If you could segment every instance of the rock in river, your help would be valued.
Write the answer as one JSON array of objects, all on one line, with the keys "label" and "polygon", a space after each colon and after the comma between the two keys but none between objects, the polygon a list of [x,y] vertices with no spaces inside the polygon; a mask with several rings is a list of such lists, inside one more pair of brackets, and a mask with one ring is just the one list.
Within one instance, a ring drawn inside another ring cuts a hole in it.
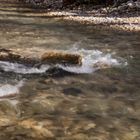
[{"label": "rock in river", "polygon": [[18,63],[31,66],[39,66],[43,64],[48,64],[52,65],[54,64],[71,65],[81,65],[82,61],[81,62],[82,58],[81,56],[77,54],[73,54],[65,52],[59,51],[49,51],[44,53],[44,54],[37,57],[33,57],[32,55],[28,56],[26,56],[25,57],[24,52],[21,54],[20,54],[15,51],[3,49],[0,49],[0,61],[8,61],[14,63]]}]

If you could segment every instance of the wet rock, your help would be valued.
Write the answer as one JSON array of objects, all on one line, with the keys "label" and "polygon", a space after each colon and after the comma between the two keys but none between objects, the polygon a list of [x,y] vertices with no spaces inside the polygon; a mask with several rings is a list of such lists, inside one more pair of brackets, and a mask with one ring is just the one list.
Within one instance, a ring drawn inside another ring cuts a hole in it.
[{"label": "wet rock", "polygon": [[51,68],[46,71],[46,73],[48,76],[57,77],[62,77],[68,75],[75,74],[64,70],[62,68],[54,67],[53,67]]},{"label": "wet rock", "polygon": [[2,49],[0,51],[0,60],[3,61],[17,61],[20,57],[20,55],[16,54],[15,54],[9,50],[4,49],[6,50]]},{"label": "wet rock", "polygon": [[19,54],[18,53],[11,50],[4,49],[0,49],[0,61],[8,61],[10,62],[23,64],[29,66],[33,66],[38,67],[43,64],[49,64],[53,65],[55,64],[72,65],[81,65],[82,62],[81,61],[82,57],[81,56],[77,54],[72,54],[66,53],[59,51],[52,52],[54,51],[52,51],[44,53],[42,56],[38,57],[32,57],[32,55],[28,56],[23,55]]},{"label": "wet rock", "polygon": [[65,88],[67,89],[63,89],[63,93],[66,95],[78,96],[78,95],[82,94],[82,91],[80,89],[76,88]]},{"label": "wet rock", "polygon": [[62,64],[66,65],[64,64],[68,65],[66,64],[71,65],[81,65],[82,61],[81,63],[81,59],[82,59],[80,55],[76,54],[72,54],[61,52],[47,52],[43,54],[41,58],[41,60],[43,63],[47,62],[45,63],[56,64]]},{"label": "wet rock", "polygon": [[38,58],[26,57],[23,55],[19,55],[18,53],[11,50],[1,49],[0,52],[0,61],[6,61],[14,63],[18,63],[30,66],[32,66],[38,63],[40,63],[40,60]]}]

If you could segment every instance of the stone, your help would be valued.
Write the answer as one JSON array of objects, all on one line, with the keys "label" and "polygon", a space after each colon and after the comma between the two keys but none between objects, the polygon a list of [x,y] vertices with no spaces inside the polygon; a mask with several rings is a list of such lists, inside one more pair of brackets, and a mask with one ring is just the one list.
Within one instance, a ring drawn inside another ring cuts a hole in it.
[{"label": "stone", "polygon": [[66,65],[64,64],[68,65],[66,64],[71,65],[81,65],[82,61],[81,63],[81,59],[82,59],[80,55],[76,54],[71,54],[63,52],[59,51],[61,52],[57,51],[56,52],[54,51],[50,52],[47,52],[43,54],[41,58],[41,62],[45,63],[56,64],[62,64]]},{"label": "stone", "polygon": [[18,63],[26,65],[28,65],[32,66],[38,63],[40,63],[40,60],[36,58],[28,57],[23,56],[25,55],[19,55],[18,53],[11,50],[5,50],[7,49],[3,50],[5,49],[0,49],[0,61],[8,61],[14,63]]},{"label": "stone", "polygon": [[63,89],[63,93],[66,95],[78,96],[78,95],[82,94],[82,91],[80,89],[76,88],[65,88],[67,89]]},{"label": "stone", "polygon": [[0,49],[0,61],[7,61],[15,63],[23,64],[29,66],[33,66],[38,67],[43,64],[55,64],[72,65],[81,65],[82,61],[81,62],[82,58],[81,56],[77,54],[73,54],[67,53],[60,51],[50,51],[43,54],[42,56],[38,57],[32,57],[31,55],[27,57],[28,56],[21,55],[16,52],[12,51],[13,50]]}]

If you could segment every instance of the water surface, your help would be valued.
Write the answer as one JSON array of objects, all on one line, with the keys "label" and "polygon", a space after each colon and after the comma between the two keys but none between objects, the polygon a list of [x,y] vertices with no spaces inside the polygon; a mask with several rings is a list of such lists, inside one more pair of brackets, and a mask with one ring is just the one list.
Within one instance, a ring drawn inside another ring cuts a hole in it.
[{"label": "water surface", "polygon": [[[81,25],[77,23],[71,23],[57,19],[52,19],[37,17],[31,17],[18,16],[14,13],[10,14],[6,12],[6,15],[0,17],[0,48],[13,49],[22,53],[35,56],[41,54],[48,50],[62,50],[71,53],[77,53],[83,56],[83,65],[80,67],[70,67],[58,65],[55,65],[56,69],[53,71],[46,71],[51,67],[47,65],[43,66],[39,69],[31,67],[29,68],[23,65],[6,62],[0,62],[0,96],[2,97],[0,103],[0,134],[4,140],[10,138],[31,140],[32,139],[38,139],[79,140],[140,140],[140,102],[139,74],[140,69],[139,60],[140,33],[134,33],[112,30],[100,29],[100,27]],[[3,98],[4,95],[18,94],[15,96],[10,96]],[[101,63],[99,67],[95,64]]]}]

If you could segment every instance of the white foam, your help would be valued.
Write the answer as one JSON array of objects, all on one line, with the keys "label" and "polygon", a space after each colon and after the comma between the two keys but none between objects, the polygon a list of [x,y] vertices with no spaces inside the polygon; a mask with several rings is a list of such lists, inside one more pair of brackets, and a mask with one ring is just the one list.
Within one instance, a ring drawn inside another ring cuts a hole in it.
[{"label": "white foam", "polygon": [[109,54],[105,54],[102,52],[97,50],[93,50],[77,49],[75,47],[71,49],[71,53],[73,53],[77,52],[77,53],[82,55],[82,66],[70,67],[69,66],[65,67],[61,65],[58,66],[65,70],[70,72],[79,73],[90,73],[94,72],[94,71],[105,67],[101,66],[102,65],[107,65],[109,67],[119,66],[123,64],[117,60],[118,59],[112,57],[113,54],[107,53]]},{"label": "white foam", "polygon": [[7,84],[3,85],[0,85],[0,97],[3,97],[8,96],[12,94],[18,94],[19,93],[19,89],[23,86],[24,82],[22,81],[21,80],[18,84],[14,85]]},{"label": "white foam", "polygon": [[43,73],[51,67],[48,65],[43,66],[43,64],[40,68],[32,67],[28,67],[24,65],[16,63],[12,63],[8,62],[0,61],[0,69],[1,67],[4,71],[9,72],[13,72],[23,74],[30,74],[39,73]]},{"label": "white foam", "polygon": [[[53,65],[55,66],[63,69],[63,70],[75,73],[91,73],[99,69],[105,68],[104,67],[104,65],[107,65],[109,67],[119,66],[123,64],[126,64],[127,62],[124,63],[123,59],[120,59],[123,61],[121,62],[119,57],[114,59],[113,54],[109,53],[106,54],[98,50],[91,50],[79,49],[75,47],[71,49],[66,51],[68,53],[73,53],[80,54],[82,57],[82,65],[80,66],[71,66],[57,65]],[[44,73],[50,68],[52,67],[48,65],[43,65],[39,68],[33,67],[28,67],[24,65],[15,63],[6,62],[0,61],[0,68],[7,72],[9,71],[17,73],[25,74]]]}]

